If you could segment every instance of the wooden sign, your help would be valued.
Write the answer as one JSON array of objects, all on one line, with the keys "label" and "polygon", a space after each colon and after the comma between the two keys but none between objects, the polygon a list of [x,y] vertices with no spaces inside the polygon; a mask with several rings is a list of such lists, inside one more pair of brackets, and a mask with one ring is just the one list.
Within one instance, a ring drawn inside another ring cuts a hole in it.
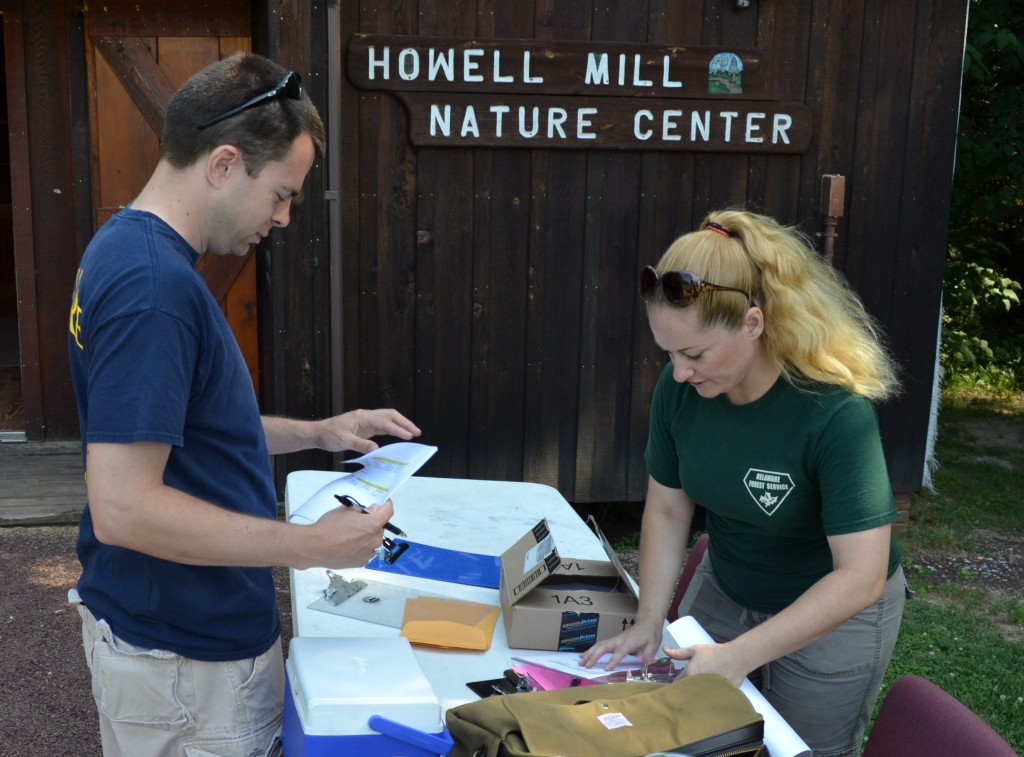
[{"label": "wooden sign", "polygon": [[757,51],[572,41],[484,40],[398,36],[354,35],[348,42],[347,74],[361,90],[394,92],[409,112],[411,143],[432,146],[675,150],[758,153],[803,153],[812,139],[812,116],[804,104],[775,102],[766,92],[761,76],[761,61]]}]

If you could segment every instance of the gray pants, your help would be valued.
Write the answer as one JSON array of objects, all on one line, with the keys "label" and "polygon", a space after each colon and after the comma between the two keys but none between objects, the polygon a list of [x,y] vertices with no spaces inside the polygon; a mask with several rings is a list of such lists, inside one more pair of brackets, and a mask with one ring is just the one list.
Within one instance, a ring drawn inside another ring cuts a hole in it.
[{"label": "gray pants", "polygon": [[[823,638],[785,657],[773,661],[751,674],[751,681],[759,685],[769,702],[812,749],[815,757],[858,757],[861,753],[861,743],[878,695],[898,635],[907,593],[906,581],[901,567],[887,582],[882,598]],[[711,569],[709,555],[705,556],[680,604],[679,615],[692,615],[716,642],[727,642],[770,618],[771,614],[752,611],[735,603],[725,595]]]},{"label": "gray pants", "polygon": [[280,732],[284,691],[284,674],[280,639],[272,648],[258,658],[226,662],[201,662],[162,650],[151,650],[128,644],[114,635],[106,621],[98,621],[83,604],[77,604],[83,623],[83,646],[92,677],[92,688],[99,715],[104,757],[171,757],[247,757],[280,754]]}]

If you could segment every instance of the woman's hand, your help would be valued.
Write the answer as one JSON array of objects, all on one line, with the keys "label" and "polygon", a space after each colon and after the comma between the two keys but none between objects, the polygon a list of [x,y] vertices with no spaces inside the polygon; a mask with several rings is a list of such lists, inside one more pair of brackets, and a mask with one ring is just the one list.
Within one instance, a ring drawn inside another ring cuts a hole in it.
[{"label": "woman's hand", "polygon": [[744,670],[745,666],[730,649],[728,644],[702,644],[689,647],[679,648],[666,646],[662,648],[666,655],[674,660],[687,661],[687,665],[682,670],[679,677],[700,673],[716,673],[722,675],[735,686],[739,687],[750,670]]},{"label": "woman's hand", "polygon": [[652,661],[658,657],[658,652],[662,639],[663,619],[657,619],[645,623],[640,620],[625,632],[596,644],[581,655],[580,662],[581,666],[587,668],[594,667],[605,654],[612,654],[604,665],[604,669],[611,670],[627,655],[634,654],[641,656],[647,661]]}]

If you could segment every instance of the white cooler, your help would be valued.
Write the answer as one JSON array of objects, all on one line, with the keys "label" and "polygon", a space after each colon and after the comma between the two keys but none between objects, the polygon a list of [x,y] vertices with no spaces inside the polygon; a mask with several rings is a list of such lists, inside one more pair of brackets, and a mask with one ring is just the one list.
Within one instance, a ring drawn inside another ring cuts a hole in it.
[{"label": "white cooler", "polygon": [[341,638],[295,637],[290,642],[287,662],[283,738],[285,757],[339,757],[344,754],[365,757],[435,757],[448,755],[454,744],[445,726],[440,702],[414,655],[408,641],[403,638]]}]

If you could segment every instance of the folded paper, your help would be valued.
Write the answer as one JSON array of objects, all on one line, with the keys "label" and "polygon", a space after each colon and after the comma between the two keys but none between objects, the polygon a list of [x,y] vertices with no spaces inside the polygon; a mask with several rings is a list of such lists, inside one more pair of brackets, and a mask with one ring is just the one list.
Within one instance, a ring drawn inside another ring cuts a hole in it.
[{"label": "folded paper", "polygon": [[610,653],[604,655],[599,659],[594,667],[585,668],[579,663],[580,653],[576,652],[535,652],[516,655],[512,657],[513,661],[521,664],[535,666],[564,674],[571,678],[579,678],[585,680],[595,680],[603,678],[612,673],[623,673],[640,669],[643,665],[643,658],[636,655],[626,655],[610,670],[606,670],[604,666],[611,657]]},{"label": "folded paper", "polygon": [[360,470],[342,475],[324,486],[292,513],[289,522],[306,525],[314,523],[322,516],[340,505],[339,497],[349,496],[364,507],[383,503],[437,451],[437,447],[411,442],[399,442],[378,449],[361,457],[344,462],[348,465],[362,465]]}]

